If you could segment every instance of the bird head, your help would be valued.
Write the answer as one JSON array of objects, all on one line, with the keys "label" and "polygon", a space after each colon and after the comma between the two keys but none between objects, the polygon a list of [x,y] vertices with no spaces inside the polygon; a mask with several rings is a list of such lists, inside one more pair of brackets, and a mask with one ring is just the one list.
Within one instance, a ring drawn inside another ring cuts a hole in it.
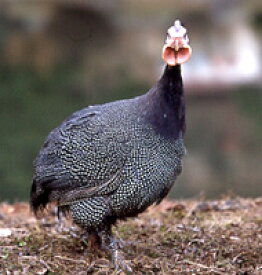
[{"label": "bird head", "polygon": [[189,45],[189,39],[187,34],[187,30],[181,24],[180,20],[175,20],[174,25],[169,28],[167,32],[167,36],[162,52],[162,57],[166,63],[170,66],[173,66],[181,64],[187,62],[191,56],[192,52],[192,50],[190,46]]}]

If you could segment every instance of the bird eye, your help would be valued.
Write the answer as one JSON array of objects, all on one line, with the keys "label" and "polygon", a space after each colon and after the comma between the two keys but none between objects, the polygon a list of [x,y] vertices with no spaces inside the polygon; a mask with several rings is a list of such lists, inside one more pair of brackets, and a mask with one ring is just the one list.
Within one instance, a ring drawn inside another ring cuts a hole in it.
[{"label": "bird eye", "polygon": [[188,42],[189,41],[188,36],[187,34],[184,34],[183,37],[184,40]]},{"label": "bird eye", "polygon": [[171,36],[167,31],[167,39],[170,39],[171,37]]}]

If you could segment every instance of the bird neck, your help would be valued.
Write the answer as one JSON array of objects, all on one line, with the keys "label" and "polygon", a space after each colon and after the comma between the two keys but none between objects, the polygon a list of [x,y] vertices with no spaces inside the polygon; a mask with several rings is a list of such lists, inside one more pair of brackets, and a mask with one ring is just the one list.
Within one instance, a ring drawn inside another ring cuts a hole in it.
[{"label": "bird neck", "polygon": [[170,137],[178,138],[183,136],[185,132],[185,105],[182,80],[181,71],[180,65],[174,66],[169,66],[167,65],[161,78],[151,90],[147,93],[146,98],[150,104],[147,105],[148,110],[148,117],[151,123],[160,134]]},{"label": "bird neck", "polygon": [[176,100],[178,96],[182,95],[183,93],[183,86],[181,72],[181,67],[180,65],[172,66],[166,65],[164,72],[162,76],[158,82],[157,85],[158,92],[160,92],[162,96],[167,96],[167,101],[172,104],[173,102],[174,104],[173,100]]}]

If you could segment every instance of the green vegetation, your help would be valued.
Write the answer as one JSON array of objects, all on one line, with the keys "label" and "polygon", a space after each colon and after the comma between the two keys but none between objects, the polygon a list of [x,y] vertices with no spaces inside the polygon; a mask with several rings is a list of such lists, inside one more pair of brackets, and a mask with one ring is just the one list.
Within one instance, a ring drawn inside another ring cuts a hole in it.
[{"label": "green vegetation", "polygon": [[234,92],[234,95],[236,99],[236,101],[243,115],[248,116],[252,121],[254,125],[253,126],[255,129],[254,133],[256,133],[257,143],[259,144],[262,137],[262,125],[261,121],[262,113],[262,95],[261,90],[259,87],[253,86],[246,86]]},{"label": "green vegetation", "polygon": [[0,177],[1,187],[0,200],[5,198],[25,200],[28,196],[32,174],[32,162],[44,139],[50,130],[56,126],[68,115],[86,104],[84,95],[76,91],[72,94],[71,90],[74,75],[71,69],[57,68],[48,74],[43,76],[28,68],[11,68],[2,66],[0,69],[0,100],[1,104],[0,115],[0,121],[1,135],[0,140],[1,144],[0,165]]}]

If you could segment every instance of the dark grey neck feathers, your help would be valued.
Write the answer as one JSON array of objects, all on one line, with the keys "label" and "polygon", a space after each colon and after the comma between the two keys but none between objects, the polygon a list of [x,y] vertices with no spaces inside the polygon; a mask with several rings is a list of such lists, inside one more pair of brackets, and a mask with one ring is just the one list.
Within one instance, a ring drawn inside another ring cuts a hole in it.
[{"label": "dark grey neck feathers", "polygon": [[185,104],[182,81],[180,65],[175,66],[166,66],[165,70],[161,78],[154,87],[150,89],[148,93],[143,97],[143,105],[141,106],[145,119],[149,121],[153,126],[161,135],[172,138],[179,138],[184,136],[185,130]]}]

